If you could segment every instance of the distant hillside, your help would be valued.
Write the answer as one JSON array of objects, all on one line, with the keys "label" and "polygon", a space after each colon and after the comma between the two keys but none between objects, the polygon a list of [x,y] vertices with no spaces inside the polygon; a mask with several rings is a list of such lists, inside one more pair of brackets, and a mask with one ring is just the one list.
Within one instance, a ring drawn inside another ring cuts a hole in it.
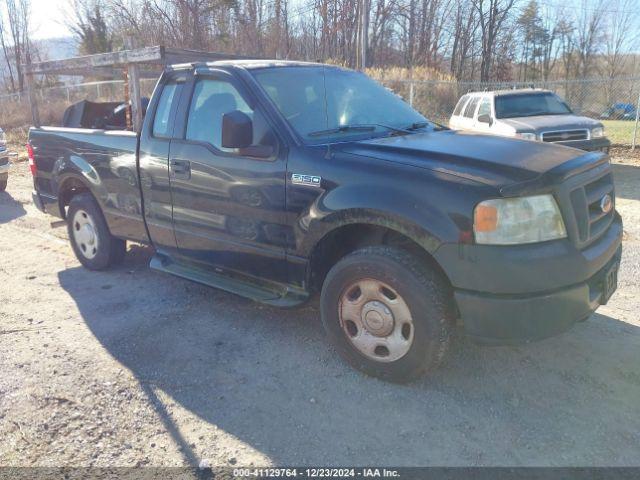
[{"label": "distant hillside", "polygon": [[65,37],[61,38],[54,38],[39,40],[35,42],[36,47],[39,52],[43,60],[54,60],[76,56],[77,56],[78,42],[74,37]]},{"label": "distant hillside", "polygon": [[[77,40],[72,37],[66,37],[62,38],[53,38],[34,41],[34,45],[39,54],[39,59],[44,60],[53,60],[77,56]],[[2,86],[2,79],[6,79],[8,75],[8,68],[4,56],[0,56],[0,91],[5,90]],[[61,78],[61,80],[68,81],[74,81],[70,78]]]}]

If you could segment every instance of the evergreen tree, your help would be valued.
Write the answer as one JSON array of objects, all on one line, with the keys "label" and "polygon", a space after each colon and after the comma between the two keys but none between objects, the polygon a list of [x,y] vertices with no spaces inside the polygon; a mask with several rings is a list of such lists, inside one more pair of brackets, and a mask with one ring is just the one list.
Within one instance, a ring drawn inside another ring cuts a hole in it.
[{"label": "evergreen tree", "polygon": [[106,20],[100,7],[100,3],[96,2],[92,8],[86,6],[79,15],[77,23],[73,28],[80,40],[79,51],[84,55],[108,52],[113,51],[113,38]]}]

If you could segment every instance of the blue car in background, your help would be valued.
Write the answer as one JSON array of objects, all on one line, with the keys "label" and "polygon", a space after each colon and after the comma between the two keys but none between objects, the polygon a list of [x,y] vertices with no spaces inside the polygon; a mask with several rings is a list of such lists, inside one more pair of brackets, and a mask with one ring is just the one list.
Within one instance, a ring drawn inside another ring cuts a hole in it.
[{"label": "blue car in background", "polygon": [[636,109],[633,104],[625,103],[615,103],[609,108],[601,114],[600,119],[617,120],[635,120],[636,116]]}]

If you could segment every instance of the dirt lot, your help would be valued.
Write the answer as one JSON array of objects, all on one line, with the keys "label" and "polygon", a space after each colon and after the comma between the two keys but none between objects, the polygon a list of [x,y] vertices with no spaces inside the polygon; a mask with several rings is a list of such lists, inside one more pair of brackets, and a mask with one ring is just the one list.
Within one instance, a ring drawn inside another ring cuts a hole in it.
[{"label": "dirt lot", "polygon": [[131,245],[125,264],[113,271],[97,273],[81,269],[66,241],[64,228],[50,229],[50,220],[30,204],[31,179],[24,161],[12,167],[8,192],[0,194],[0,465],[80,466],[195,465],[206,459],[213,465],[373,464],[392,465],[640,465],[640,160],[617,155],[615,167],[619,208],[625,220],[625,247],[619,289],[608,306],[561,337],[522,347],[478,347],[458,337],[446,366],[431,377],[409,386],[392,385],[361,375],[342,363],[324,340],[316,304],[301,310],[277,310],[150,270],[147,265],[151,250]]}]

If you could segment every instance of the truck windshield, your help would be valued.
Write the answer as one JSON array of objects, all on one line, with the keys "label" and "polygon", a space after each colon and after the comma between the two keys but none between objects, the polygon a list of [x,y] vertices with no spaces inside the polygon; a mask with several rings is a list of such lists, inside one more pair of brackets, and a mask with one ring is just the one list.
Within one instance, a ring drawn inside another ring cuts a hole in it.
[{"label": "truck windshield", "polygon": [[399,97],[362,73],[335,67],[313,66],[295,66],[257,69],[252,72],[273,102],[292,127],[306,143],[324,143],[343,140],[353,137],[369,137],[399,133],[399,130],[408,130],[401,133],[411,133],[431,126],[424,117],[413,109]]},{"label": "truck windshield", "polygon": [[495,97],[495,110],[497,118],[510,118],[543,115],[562,115],[572,113],[569,107],[559,98],[555,94],[548,92],[541,93],[502,95]]}]

